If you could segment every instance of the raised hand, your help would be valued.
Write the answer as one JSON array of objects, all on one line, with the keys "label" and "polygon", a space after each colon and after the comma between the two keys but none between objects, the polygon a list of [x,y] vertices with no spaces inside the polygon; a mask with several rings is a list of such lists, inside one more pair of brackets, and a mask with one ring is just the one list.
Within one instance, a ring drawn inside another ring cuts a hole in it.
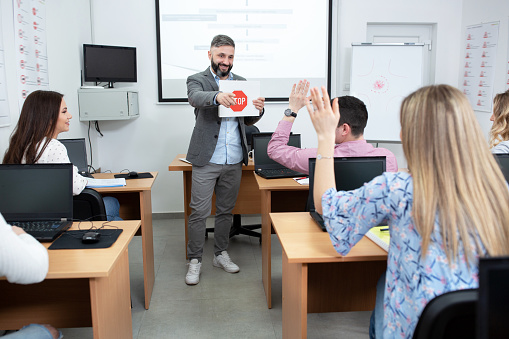
[{"label": "raised hand", "polygon": [[310,85],[309,81],[305,80],[301,80],[298,84],[294,84],[291,91],[289,98],[289,107],[293,112],[297,113],[301,108],[305,106],[309,99],[307,95]]},{"label": "raised hand", "polygon": [[340,115],[338,102],[336,97],[331,108],[329,96],[324,86],[322,86],[323,101],[320,95],[319,91],[317,87],[310,89],[312,104],[308,101],[306,104],[311,120],[316,131],[319,140],[324,139],[328,141],[335,141],[335,132],[339,121]]}]

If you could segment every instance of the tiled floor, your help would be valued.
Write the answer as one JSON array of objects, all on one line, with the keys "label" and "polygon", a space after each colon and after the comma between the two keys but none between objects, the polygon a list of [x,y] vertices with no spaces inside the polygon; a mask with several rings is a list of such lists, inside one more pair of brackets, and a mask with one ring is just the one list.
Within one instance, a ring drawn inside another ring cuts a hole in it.
[{"label": "tiled floor", "polygon": [[[213,248],[213,232],[206,242],[204,253],[200,283],[195,286],[187,286],[183,280],[187,271],[185,258],[184,219],[163,219],[154,221],[154,238],[156,279],[149,311],[144,309],[143,272],[141,245],[141,237],[135,237],[129,247],[132,304],[133,337],[138,339],[179,338],[282,338],[281,270],[281,247],[276,235],[272,235],[272,309],[267,308],[261,277],[261,246],[258,239],[242,235],[231,238],[228,252],[233,260],[242,269],[236,274],[230,274],[212,266]],[[367,338],[370,312],[349,312],[345,313],[308,314],[308,338]],[[92,339],[92,328],[77,328],[73,329],[61,329],[66,339]],[[260,217],[243,217],[243,224],[260,223]],[[213,225],[213,218],[208,221]]]}]

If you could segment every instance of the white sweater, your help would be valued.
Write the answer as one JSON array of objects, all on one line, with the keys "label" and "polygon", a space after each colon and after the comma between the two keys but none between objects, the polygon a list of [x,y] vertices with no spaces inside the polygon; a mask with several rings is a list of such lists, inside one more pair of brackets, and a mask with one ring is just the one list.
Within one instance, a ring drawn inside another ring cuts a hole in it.
[{"label": "white sweater", "polygon": [[18,235],[13,231],[11,226],[7,224],[1,213],[0,216],[0,276],[5,276],[10,283],[27,284],[42,282],[46,276],[49,266],[48,253],[47,249],[29,234],[24,234]]}]

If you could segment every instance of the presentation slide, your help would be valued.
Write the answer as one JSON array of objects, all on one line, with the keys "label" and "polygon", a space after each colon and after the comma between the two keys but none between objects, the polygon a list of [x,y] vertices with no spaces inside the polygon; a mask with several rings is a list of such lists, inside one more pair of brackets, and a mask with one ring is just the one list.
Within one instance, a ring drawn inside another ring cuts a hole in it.
[{"label": "presentation slide", "polygon": [[159,101],[187,102],[186,80],[188,76],[204,70],[211,65],[207,55],[212,38],[219,33],[230,36],[236,44],[233,72],[250,80],[261,82],[260,95],[272,101],[280,101],[287,100],[292,84],[301,79],[309,80],[312,86],[327,86],[327,76],[329,72],[329,35],[331,24],[328,13],[331,0],[319,0],[311,2],[306,0],[241,0],[219,1],[214,0],[182,1],[158,0],[158,40],[160,56],[159,75]]}]

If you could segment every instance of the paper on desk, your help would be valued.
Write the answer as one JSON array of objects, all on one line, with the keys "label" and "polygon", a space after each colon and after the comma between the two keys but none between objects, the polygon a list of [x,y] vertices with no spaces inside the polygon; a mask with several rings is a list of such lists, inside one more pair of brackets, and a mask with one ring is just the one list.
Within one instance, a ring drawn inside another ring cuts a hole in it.
[{"label": "paper on desk", "polygon": [[[219,88],[221,92],[228,93],[232,93],[236,94],[235,99],[238,105],[227,108],[221,105],[219,107],[219,117],[229,117],[252,116],[259,116],[259,112],[253,104],[253,100],[254,100],[260,97],[260,81],[241,81],[223,80],[219,80]],[[238,111],[234,111],[232,107],[237,107]]]},{"label": "paper on desk", "polygon": [[126,184],[125,178],[100,179],[91,178],[87,178],[88,181],[86,187],[89,188],[111,187],[116,187],[125,186]]},{"label": "paper on desk", "polygon": [[296,182],[302,185],[309,185],[309,177],[304,177],[306,178],[293,178]]}]

